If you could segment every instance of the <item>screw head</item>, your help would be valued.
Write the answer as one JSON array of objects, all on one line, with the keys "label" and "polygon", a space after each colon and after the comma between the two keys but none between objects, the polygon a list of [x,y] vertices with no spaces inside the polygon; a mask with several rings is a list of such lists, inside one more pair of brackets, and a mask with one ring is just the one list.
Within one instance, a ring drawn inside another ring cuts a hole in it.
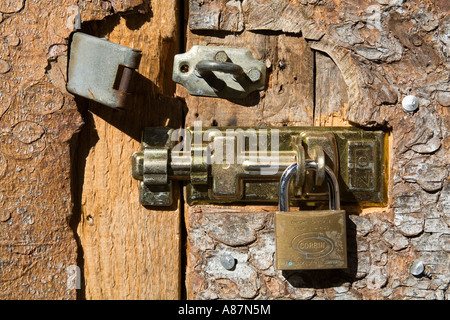
[{"label": "screw head", "polygon": [[247,73],[248,78],[253,82],[256,82],[260,80],[262,76],[261,71],[257,70],[259,69],[251,68]]},{"label": "screw head", "polygon": [[228,60],[228,56],[225,51],[221,50],[223,51],[218,51],[215,55],[214,59],[216,60],[214,61],[221,62],[227,62]]},{"label": "screw head", "polygon": [[414,276],[419,277],[422,275],[423,275],[431,279],[432,277],[432,275],[430,271],[427,266],[425,266],[423,262],[419,260],[415,260],[412,264],[410,268],[410,271]]},{"label": "screw head", "polygon": [[425,268],[425,267],[422,261],[418,260],[415,260],[412,264],[410,268],[410,270],[411,274],[415,276],[419,276],[424,272]]},{"label": "screw head", "polygon": [[227,270],[233,270],[236,264],[236,260],[232,255],[228,254],[225,254],[220,257],[220,261],[223,267]]},{"label": "screw head", "polygon": [[404,111],[409,112],[413,112],[417,110],[419,106],[419,101],[417,97],[413,95],[407,95],[402,101],[402,106]]}]

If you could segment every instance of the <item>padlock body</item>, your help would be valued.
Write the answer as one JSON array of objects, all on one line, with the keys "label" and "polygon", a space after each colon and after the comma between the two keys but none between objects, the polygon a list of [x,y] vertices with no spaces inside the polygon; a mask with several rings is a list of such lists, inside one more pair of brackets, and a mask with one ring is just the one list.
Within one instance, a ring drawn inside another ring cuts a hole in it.
[{"label": "padlock body", "polygon": [[278,270],[303,270],[326,269],[340,269],[347,268],[346,223],[346,214],[344,210],[317,210],[319,211],[283,212],[276,212],[275,217],[276,253],[276,265]]}]

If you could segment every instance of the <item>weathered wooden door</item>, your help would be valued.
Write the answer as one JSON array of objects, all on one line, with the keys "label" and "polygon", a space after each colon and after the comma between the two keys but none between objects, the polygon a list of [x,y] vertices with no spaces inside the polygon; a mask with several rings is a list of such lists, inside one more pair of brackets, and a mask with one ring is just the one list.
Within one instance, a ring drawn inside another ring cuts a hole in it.
[{"label": "weathered wooden door", "polygon": [[[450,237],[449,130],[449,7],[446,1],[291,1],[287,0],[95,1],[35,1],[13,0],[0,4],[0,130],[0,298],[64,298],[116,299],[448,299]],[[174,203],[170,208],[143,207],[139,202],[138,182],[131,177],[130,156],[141,148],[141,132],[146,127],[178,128],[192,126],[197,120],[204,126],[355,126],[366,130],[381,129],[389,134],[389,158],[388,203],[381,207],[346,206],[347,214],[349,268],[345,270],[283,273],[274,268],[274,205],[188,205],[182,183],[175,188]],[[143,55],[136,80],[132,104],[121,112],[71,95],[65,89],[68,40],[80,13],[82,31],[124,45],[142,50]],[[248,49],[267,66],[266,89],[239,101],[188,95],[186,89],[172,81],[173,55],[190,49],[194,45],[224,46]],[[414,260],[421,260],[431,272],[431,277],[412,275],[410,267]],[[415,112],[405,112],[401,102],[406,95],[415,95],[419,102]],[[229,271],[220,263],[220,256],[230,254],[238,263]],[[80,290],[72,285],[78,269],[81,275]]]},{"label": "weathered wooden door", "polygon": [[[175,96],[175,85],[171,80],[171,61],[181,46],[180,12],[183,3],[176,1],[36,1],[14,0],[0,3],[1,84],[0,89],[1,145],[0,162],[1,166],[0,297],[13,299],[179,299],[181,294],[181,211],[178,204],[166,210],[153,210],[142,207],[139,202],[137,184],[131,177],[130,155],[139,148],[141,132],[145,126],[182,126],[183,109]],[[69,36],[81,23],[81,31],[146,52],[141,61],[132,110],[119,111],[70,95],[66,89]]]},{"label": "weathered wooden door", "polygon": [[[199,119],[206,125],[229,126],[356,126],[369,130],[376,127],[389,133],[389,198],[386,206],[379,207],[347,206],[349,268],[345,270],[285,273],[274,269],[273,207],[255,206],[220,206],[207,205],[185,206],[188,249],[186,289],[188,298],[197,299],[230,298],[263,299],[447,299],[449,258],[448,157],[449,96],[448,59],[448,6],[444,2],[362,1],[190,1],[186,34],[186,49],[197,44],[249,48],[257,59],[265,61],[268,72],[267,89],[242,103],[188,95],[178,86],[177,94],[185,98],[187,110],[185,125],[192,125]],[[431,270],[432,278],[414,276],[410,269],[413,260],[420,260]],[[402,110],[402,101],[408,94],[419,98],[419,108],[413,114]],[[223,254],[230,254],[238,261],[234,270],[226,270],[219,262]]]}]

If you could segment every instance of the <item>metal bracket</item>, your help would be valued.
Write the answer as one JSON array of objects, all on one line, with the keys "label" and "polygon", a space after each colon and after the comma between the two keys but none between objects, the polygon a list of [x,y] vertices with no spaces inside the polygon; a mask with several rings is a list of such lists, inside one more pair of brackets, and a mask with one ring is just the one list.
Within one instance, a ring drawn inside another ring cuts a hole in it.
[{"label": "metal bracket", "polygon": [[250,51],[246,49],[206,46],[201,46],[195,45],[188,52],[181,54],[175,55],[173,71],[173,80],[186,88],[191,95],[237,99],[244,98],[251,92],[264,89],[265,85],[266,69],[264,62],[255,59]]},{"label": "metal bracket", "polygon": [[126,105],[130,90],[130,83],[135,70],[139,67],[141,56],[141,51],[116,44],[106,40],[85,34],[77,31],[73,35],[70,47],[70,56],[69,61],[67,90],[72,93],[95,101],[113,108],[122,108]]},{"label": "metal bracket", "polygon": [[168,128],[154,128],[143,131],[142,143],[143,147],[142,151],[133,154],[132,161],[132,177],[140,181],[140,202],[145,205],[164,206],[170,206],[172,203],[172,183],[169,179],[169,161],[170,151],[174,146],[174,142],[171,141]]},{"label": "metal bracket", "polygon": [[[383,205],[386,201],[387,192],[386,135],[383,131],[366,131],[351,127],[292,127],[270,128],[193,128],[184,129],[148,128],[143,133],[143,150],[135,153],[132,157],[132,177],[141,181],[141,203],[147,205],[170,205],[171,182],[175,180],[187,181],[187,204],[206,203],[278,203],[279,177],[290,164],[297,162],[297,177],[291,187],[293,196],[290,200],[309,204],[328,200],[328,193],[324,182],[325,165],[333,170],[338,178],[342,202],[364,205]],[[316,171],[310,173],[305,170],[305,159],[313,160],[319,165]]]}]

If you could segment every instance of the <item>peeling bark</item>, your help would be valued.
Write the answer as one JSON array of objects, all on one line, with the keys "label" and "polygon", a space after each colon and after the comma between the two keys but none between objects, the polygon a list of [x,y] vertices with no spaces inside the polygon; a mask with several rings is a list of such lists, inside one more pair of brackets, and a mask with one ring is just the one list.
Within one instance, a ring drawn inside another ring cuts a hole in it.
[{"label": "peeling bark", "polygon": [[[272,48],[278,55],[261,55],[272,69],[268,87],[254,107],[256,111],[263,105],[266,112],[274,108],[278,113],[273,117],[262,117],[267,125],[296,125],[305,118],[299,118],[299,110],[312,110],[303,105],[293,108],[285,100],[270,100],[270,91],[279,85],[274,76],[283,71],[286,78],[297,76],[292,70],[279,69],[278,57],[284,57],[283,66],[292,63],[289,52],[315,50],[316,63],[315,86],[314,125],[347,125],[351,123],[359,126],[385,128],[391,135],[389,201],[387,208],[346,208],[348,215],[349,268],[344,271],[281,272],[274,270],[273,207],[262,213],[258,206],[236,208],[247,222],[246,234],[252,234],[247,227],[264,214],[266,223],[253,231],[257,240],[237,246],[223,246],[231,241],[232,231],[223,233],[228,239],[210,237],[207,232],[208,226],[196,223],[201,216],[214,217],[215,225],[225,225],[232,213],[209,206],[187,208],[189,251],[188,270],[192,273],[188,279],[189,298],[203,299],[233,297],[241,299],[240,286],[250,286],[256,299],[448,299],[449,267],[449,165],[450,143],[449,134],[450,118],[448,110],[450,91],[448,53],[449,7],[445,1],[426,2],[418,1],[269,1],[242,1],[242,5],[230,1],[199,1],[191,0],[188,45],[206,42],[217,45],[234,45],[239,38],[251,39],[256,35],[269,39],[273,32],[282,38],[286,32],[300,43],[305,39],[307,45],[300,47],[294,41],[282,48],[276,40]],[[251,268],[251,275],[243,282],[224,270],[217,262],[223,252],[235,255],[242,269]],[[414,259],[421,259],[431,270],[433,279],[412,277],[409,267]],[[419,97],[419,109],[413,113],[404,112],[400,102],[409,94]],[[193,107],[199,119],[204,119],[210,109],[202,104],[204,99],[186,100],[188,108]],[[225,103],[219,118],[222,125],[226,125],[236,107]],[[222,23],[219,17],[230,16],[230,4],[240,7],[233,14],[233,21],[239,21],[240,25]],[[240,33],[218,40],[213,37],[216,31]],[[255,52],[265,52],[266,47],[262,41],[249,47]],[[241,120],[247,125],[256,125],[262,120],[246,117]],[[211,12],[217,19],[199,21]],[[290,95],[295,98],[301,92],[295,91]],[[222,285],[215,285],[219,274]],[[283,108],[290,110],[287,116],[282,113]],[[216,274],[210,273],[213,262]],[[187,123],[192,121],[188,112]]]},{"label": "peeling bark", "polygon": [[[71,167],[71,157],[70,142],[74,134],[79,131],[83,123],[72,95],[68,94],[65,88],[68,38],[74,27],[74,18],[78,13],[77,0],[54,1],[11,0],[0,2],[0,93],[0,299],[75,299],[77,295],[75,282],[79,274],[73,274],[73,267],[77,267],[77,244],[69,223],[72,216]],[[108,14],[92,3],[90,7],[81,9],[82,15],[102,19]],[[135,4],[130,3],[116,10],[128,9]],[[97,9],[102,12],[93,14]]]}]

